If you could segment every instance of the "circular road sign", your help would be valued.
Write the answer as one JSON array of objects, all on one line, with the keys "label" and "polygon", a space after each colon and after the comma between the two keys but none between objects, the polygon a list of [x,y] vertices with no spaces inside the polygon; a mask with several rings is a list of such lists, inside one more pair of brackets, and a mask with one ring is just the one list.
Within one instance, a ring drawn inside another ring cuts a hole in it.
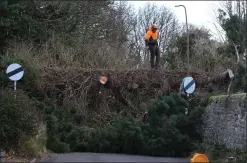
[{"label": "circular road sign", "polygon": [[190,94],[191,94],[195,91],[195,87],[196,87],[194,79],[191,77],[185,77],[183,80],[183,86],[185,93]]},{"label": "circular road sign", "polygon": [[23,77],[24,73],[24,71],[21,65],[16,63],[12,63],[14,64],[9,65],[7,68],[6,72],[9,79],[13,81],[17,81],[19,80]]}]

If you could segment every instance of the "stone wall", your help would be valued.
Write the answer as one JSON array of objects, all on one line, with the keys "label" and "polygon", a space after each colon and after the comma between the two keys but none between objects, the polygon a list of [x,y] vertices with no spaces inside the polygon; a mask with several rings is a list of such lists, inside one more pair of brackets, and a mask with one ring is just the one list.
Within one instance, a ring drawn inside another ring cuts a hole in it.
[{"label": "stone wall", "polygon": [[202,131],[203,139],[205,143],[224,145],[226,147],[234,150],[238,149],[242,150],[246,150],[246,139],[247,141],[246,134],[246,111],[247,105],[246,98],[246,94],[236,94],[229,96],[214,96],[209,99],[210,103],[206,109],[203,118],[203,122]]}]

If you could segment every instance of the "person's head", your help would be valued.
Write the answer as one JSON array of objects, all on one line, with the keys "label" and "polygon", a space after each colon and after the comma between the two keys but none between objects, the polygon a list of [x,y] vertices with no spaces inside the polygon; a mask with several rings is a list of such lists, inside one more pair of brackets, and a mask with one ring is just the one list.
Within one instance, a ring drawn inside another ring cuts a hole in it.
[{"label": "person's head", "polygon": [[159,27],[155,24],[153,24],[151,28],[153,32],[156,32],[158,28]]}]

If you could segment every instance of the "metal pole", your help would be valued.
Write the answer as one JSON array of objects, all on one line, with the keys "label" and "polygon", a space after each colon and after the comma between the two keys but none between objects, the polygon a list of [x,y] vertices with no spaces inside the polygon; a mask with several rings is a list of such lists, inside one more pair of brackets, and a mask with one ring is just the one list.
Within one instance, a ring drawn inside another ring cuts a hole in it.
[{"label": "metal pole", "polygon": [[14,97],[16,100],[16,91],[17,81],[14,81]]},{"label": "metal pole", "polygon": [[[245,67],[246,65],[245,74],[245,79],[247,82],[247,0],[246,0],[245,7],[245,46],[246,54],[245,59],[246,63]],[[245,93],[247,93],[247,83],[246,81],[245,88]],[[246,96],[246,101],[247,99],[247,94]]]},{"label": "metal pole", "polygon": [[185,10],[186,21],[187,31],[187,55],[188,69],[188,75],[189,77],[190,69],[190,59],[189,56],[190,58],[189,53],[189,34],[188,27],[187,14],[186,8],[187,7],[183,6]]},{"label": "metal pole", "polygon": [[184,8],[185,12],[186,23],[187,33],[187,58],[188,70],[187,74],[189,77],[190,69],[190,64],[189,49],[189,34],[188,27],[187,12],[186,7],[183,5],[177,5],[174,7],[181,7],[182,6]]}]

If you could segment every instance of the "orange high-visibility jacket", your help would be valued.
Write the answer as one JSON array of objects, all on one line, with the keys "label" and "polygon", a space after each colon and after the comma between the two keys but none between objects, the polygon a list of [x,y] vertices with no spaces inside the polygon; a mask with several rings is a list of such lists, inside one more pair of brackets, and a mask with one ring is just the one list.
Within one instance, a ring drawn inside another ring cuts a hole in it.
[{"label": "orange high-visibility jacket", "polygon": [[158,40],[158,32],[157,31],[155,32],[152,31],[152,29],[150,29],[146,32],[145,39],[145,44],[148,45],[158,45],[157,38]]}]

